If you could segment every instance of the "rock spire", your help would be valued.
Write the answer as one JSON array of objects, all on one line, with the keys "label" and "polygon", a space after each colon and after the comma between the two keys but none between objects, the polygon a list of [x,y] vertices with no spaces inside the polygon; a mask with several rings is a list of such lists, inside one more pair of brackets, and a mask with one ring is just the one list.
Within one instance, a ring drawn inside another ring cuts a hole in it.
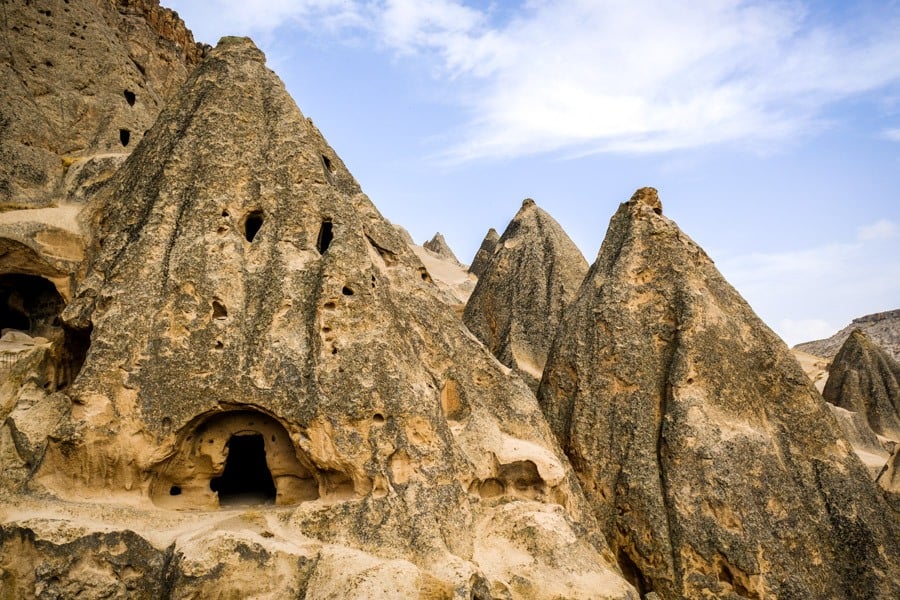
[{"label": "rock spire", "polygon": [[452,261],[458,264],[460,263],[441,233],[437,232],[432,238],[424,243],[423,247],[437,255],[438,257]]},{"label": "rock spire", "polygon": [[530,199],[526,199],[500,238],[465,308],[463,319],[469,330],[485,344],[503,364],[516,370],[532,388],[536,389],[563,310],[575,295],[588,269],[588,264],[579,250],[555,220]]},{"label": "rock spire", "polygon": [[862,330],[856,329],[848,337],[836,355],[829,369],[829,377],[823,392],[825,399],[837,406],[863,415],[873,431],[877,434],[900,442],[900,364],[885,351],[872,342]]},{"label": "rock spire", "polygon": [[525,384],[502,369],[435,294],[428,273],[393,227],[382,218],[325,140],[297,108],[250,39],[225,37],[188,80],[129,159],[98,194],[87,274],[62,318],[73,327],[92,328],[90,352],[78,377],[63,393],[31,399],[27,412],[51,415],[2,438],[5,460],[17,455],[15,469],[3,468],[2,494],[17,494],[0,527],[0,561],[10,596],[25,597],[36,588],[53,597],[128,596],[216,597],[223,589],[247,597],[302,597],[310,589],[321,597],[464,598],[636,598],[596,529],[577,481]]},{"label": "rock spire", "polygon": [[500,236],[494,228],[490,228],[484,238],[478,250],[475,255],[469,268],[469,272],[480,278],[482,275],[493,253]]},{"label": "rock spire", "polygon": [[601,526],[623,570],[643,595],[653,591],[661,598],[890,598],[900,594],[900,550],[897,545],[898,522],[789,350],[722,277],[706,254],[663,215],[656,191],[645,187],[617,210],[597,258],[563,320],[548,359],[538,398],[595,508]]}]

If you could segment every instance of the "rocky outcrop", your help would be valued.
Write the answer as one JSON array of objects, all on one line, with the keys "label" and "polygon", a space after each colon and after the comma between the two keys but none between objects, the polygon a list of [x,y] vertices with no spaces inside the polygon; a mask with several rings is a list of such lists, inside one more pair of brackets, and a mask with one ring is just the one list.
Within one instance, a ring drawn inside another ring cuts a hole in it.
[{"label": "rocky outcrop", "polygon": [[665,217],[655,189],[643,188],[615,213],[598,257],[563,320],[548,359],[538,397],[595,508],[600,525],[626,574],[642,593],[655,592],[661,598],[891,598],[900,595],[900,551],[897,546],[898,521],[850,447],[827,408],[787,348],[722,277],[706,254]]},{"label": "rocky outcrop", "polygon": [[[0,575],[17,596],[78,594],[82,597],[215,597],[225,593],[241,597],[542,598],[638,598],[619,573],[572,472],[527,386],[499,365],[436,295],[429,273],[393,227],[383,219],[315,127],[302,115],[250,40],[225,37],[207,56],[126,163],[93,197],[86,274],[60,318],[72,330],[91,331],[90,347],[78,376],[62,390],[15,399],[1,434]],[[134,579],[164,578],[161,590],[133,586]]]},{"label": "rocky outcrop", "polygon": [[437,232],[431,239],[423,244],[423,247],[441,258],[455,262],[459,264],[458,260],[441,233]]},{"label": "rocky outcrop", "polygon": [[565,306],[572,300],[588,269],[587,263],[579,250],[554,219],[530,199],[526,199],[500,239],[465,308],[463,319],[470,331],[488,347],[501,363],[516,370],[533,389],[537,388],[548,352]]},{"label": "rocky outcrop", "polygon": [[854,330],[859,329],[865,333],[873,342],[885,350],[896,360],[900,360],[900,309],[866,315],[855,319],[849,325],[827,339],[813,341],[797,344],[794,348],[818,356],[829,358],[833,358]]},{"label": "rocky outcrop", "polygon": [[499,235],[494,228],[490,228],[484,238],[478,250],[475,255],[469,268],[469,272],[480,278],[490,260],[499,239]]},{"label": "rocky outcrop", "polygon": [[829,369],[829,377],[823,392],[824,398],[836,406],[862,414],[871,429],[877,434],[900,442],[900,364],[870,340],[862,330],[857,329],[851,333],[835,357]]},{"label": "rocky outcrop", "polygon": [[164,103],[180,86],[202,51],[175,13],[160,6],[157,0],[45,0],[41,2],[14,1],[4,3],[1,13],[3,42],[0,46],[0,67],[4,84],[0,93],[0,210],[54,206],[68,201],[83,202],[89,191],[112,174],[153,123]]}]

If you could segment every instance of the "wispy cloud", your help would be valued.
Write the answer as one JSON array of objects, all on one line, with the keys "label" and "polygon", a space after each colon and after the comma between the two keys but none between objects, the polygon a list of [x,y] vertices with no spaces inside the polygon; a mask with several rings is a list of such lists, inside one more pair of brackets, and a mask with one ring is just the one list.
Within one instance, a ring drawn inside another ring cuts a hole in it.
[{"label": "wispy cloud", "polygon": [[900,142],[900,128],[890,128],[892,129],[887,129],[882,132],[882,137],[891,141]]},{"label": "wispy cloud", "polygon": [[446,152],[446,159],[460,161],[486,157],[511,157],[548,152],[579,154],[598,152],[643,153],[704,146],[738,140],[764,146],[825,127],[828,108],[838,102],[900,81],[900,6],[885,3],[877,12],[828,16],[825,4],[768,0],[700,0],[686,4],[655,0],[569,0],[524,2],[498,16],[496,4],[480,9],[457,0],[215,0],[206,4],[209,17],[240,25],[249,31],[271,29],[287,21],[311,30],[363,34],[376,45],[404,57],[437,61],[437,76],[460,82],[457,102],[467,110],[470,118]]},{"label": "wispy cloud", "polygon": [[887,219],[882,219],[872,224],[858,228],[857,233],[858,240],[864,241],[884,239],[892,238],[897,235],[898,229],[897,225]]}]

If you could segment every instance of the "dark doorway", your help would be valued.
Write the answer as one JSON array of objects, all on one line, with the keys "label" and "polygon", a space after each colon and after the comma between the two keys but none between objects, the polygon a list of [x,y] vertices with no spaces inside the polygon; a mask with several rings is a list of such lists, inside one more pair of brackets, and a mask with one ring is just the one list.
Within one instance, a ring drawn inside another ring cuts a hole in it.
[{"label": "dark doorway", "polygon": [[210,482],[211,490],[218,492],[220,505],[251,504],[259,504],[274,503],[276,492],[273,480],[267,465],[264,440],[261,434],[256,433],[245,435],[237,434],[232,436],[227,445],[228,451],[224,473],[219,477],[213,478]]},{"label": "dark doorway", "polygon": [[10,328],[20,330],[33,336],[38,335],[51,337],[51,328],[58,327],[58,316],[64,306],[64,301],[51,282],[39,276],[20,274],[2,274],[0,278],[0,328]]}]

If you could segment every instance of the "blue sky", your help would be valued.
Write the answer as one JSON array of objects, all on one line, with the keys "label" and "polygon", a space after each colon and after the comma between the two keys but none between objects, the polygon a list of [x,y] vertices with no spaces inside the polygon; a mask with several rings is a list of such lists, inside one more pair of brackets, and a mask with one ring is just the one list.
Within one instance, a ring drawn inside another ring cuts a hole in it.
[{"label": "blue sky", "polygon": [[215,44],[222,35],[250,35],[307,117],[312,118],[386,218],[407,228],[420,244],[440,230],[462,261],[470,260],[489,226],[501,232],[526,196],[532,198],[559,221],[591,262],[595,258],[612,212],[640,186],[658,187],[666,214],[702,246],[761,317],[790,344],[829,335],[859,315],[900,307],[900,15],[900,2],[833,2],[701,0],[681,4],[662,0],[587,0],[464,2],[453,0],[161,0],[180,14],[199,41]]}]

